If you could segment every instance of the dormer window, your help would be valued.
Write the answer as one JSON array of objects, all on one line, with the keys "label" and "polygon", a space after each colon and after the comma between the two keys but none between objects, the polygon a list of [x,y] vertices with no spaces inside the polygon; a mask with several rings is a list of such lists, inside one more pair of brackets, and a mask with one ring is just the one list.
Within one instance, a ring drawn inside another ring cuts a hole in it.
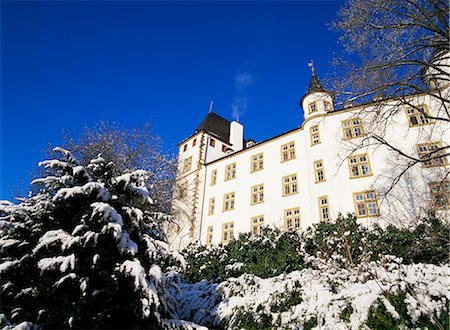
[{"label": "dormer window", "polygon": [[312,112],[316,112],[318,111],[317,104],[316,102],[313,102],[309,104],[309,114],[314,113]]}]

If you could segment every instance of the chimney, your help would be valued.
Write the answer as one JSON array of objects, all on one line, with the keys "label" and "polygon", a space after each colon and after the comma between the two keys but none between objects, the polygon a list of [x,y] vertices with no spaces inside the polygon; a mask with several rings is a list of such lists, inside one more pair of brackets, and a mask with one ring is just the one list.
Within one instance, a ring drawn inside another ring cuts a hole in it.
[{"label": "chimney", "polygon": [[232,121],[230,124],[230,141],[229,141],[232,146],[233,151],[239,151],[243,149],[243,139],[244,141],[243,134],[243,125],[242,125],[236,121]]}]

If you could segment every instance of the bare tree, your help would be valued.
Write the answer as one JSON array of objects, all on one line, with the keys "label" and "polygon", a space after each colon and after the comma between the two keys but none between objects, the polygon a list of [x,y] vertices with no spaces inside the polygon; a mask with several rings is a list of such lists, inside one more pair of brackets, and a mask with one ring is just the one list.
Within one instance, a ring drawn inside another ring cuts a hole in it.
[{"label": "bare tree", "polygon": [[[362,118],[367,126],[364,138],[349,147],[349,153],[362,148],[382,146],[391,154],[395,168],[390,175],[390,182],[384,193],[390,193],[403,177],[414,167],[443,167],[439,171],[440,180],[448,180],[449,170],[445,166],[448,161],[449,149],[448,134],[449,136],[450,109],[449,4],[447,0],[348,0],[338,14],[338,19],[332,23],[332,27],[342,33],[340,39],[347,53],[346,60],[340,58],[335,60],[336,78],[333,83],[335,95],[340,105],[354,107],[357,116]],[[400,115],[406,117],[409,125],[415,129],[415,144],[405,147],[406,134],[393,140],[392,123],[399,122]],[[420,149],[420,141],[441,141],[429,147]]]},{"label": "bare tree", "polygon": [[149,175],[148,185],[151,185],[155,193],[152,197],[157,204],[161,206],[162,210],[169,214],[171,208],[172,194],[175,179],[176,167],[176,159],[171,153],[166,151],[163,147],[162,141],[148,122],[139,127],[130,129],[122,128],[116,123],[102,121],[95,124],[91,127],[85,126],[82,132],[75,139],[69,130],[65,132],[62,145],[65,149],[70,150],[79,160],[82,165],[87,165],[91,159],[95,158],[100,154],[106,163],[111,162],[116,164],[115,170],[121,173],[141,169],[148,171]]}]

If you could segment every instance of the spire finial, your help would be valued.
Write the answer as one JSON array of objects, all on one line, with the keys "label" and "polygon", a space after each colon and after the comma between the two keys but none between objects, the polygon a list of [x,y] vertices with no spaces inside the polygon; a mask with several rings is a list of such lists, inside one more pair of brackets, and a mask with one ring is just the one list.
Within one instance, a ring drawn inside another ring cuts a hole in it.
[{"label": "spire finial", "polygon": [[213,104],[213,100],[211,100],[210,103],[209,113],[212,113]]},{"label": "spire finial", "polygon": [[308,65],[311,69],[313,77],[315,74],[315,70],[313,60],[311,60],[308,64]]}]

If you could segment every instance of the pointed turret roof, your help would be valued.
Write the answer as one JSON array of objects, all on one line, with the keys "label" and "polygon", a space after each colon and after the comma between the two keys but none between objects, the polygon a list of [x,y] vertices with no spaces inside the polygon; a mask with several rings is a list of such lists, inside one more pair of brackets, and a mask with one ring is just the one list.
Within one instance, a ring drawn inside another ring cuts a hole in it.
[{"label": "pointed turret roof", "polygon": [[213,136],[225,142],[229,142],[230,128],[230,122],[227,120],[216,114],[210,110],[210,111],[203,120],[197,128],[195,132],[204,131]]},{"label": "pointed turret roof", "polygon": [[315,71],[313,66],[311,69],[312,73],[310,81],[307,92],[303,96],[300,101],[300,107],[302,107],[302,103],[305,97],[309,95],[317,92],[321,92],[326,93],[333,97],[333,95],[323,87],[321,83],[315,74]]},{"label": "pointed turret roof", "polygon": [[312,74],[308,89],[307,93],[322,92],[326,92],[326,91],[321,84],[319,80],[315,74],[313,70],[312,73]]}]

